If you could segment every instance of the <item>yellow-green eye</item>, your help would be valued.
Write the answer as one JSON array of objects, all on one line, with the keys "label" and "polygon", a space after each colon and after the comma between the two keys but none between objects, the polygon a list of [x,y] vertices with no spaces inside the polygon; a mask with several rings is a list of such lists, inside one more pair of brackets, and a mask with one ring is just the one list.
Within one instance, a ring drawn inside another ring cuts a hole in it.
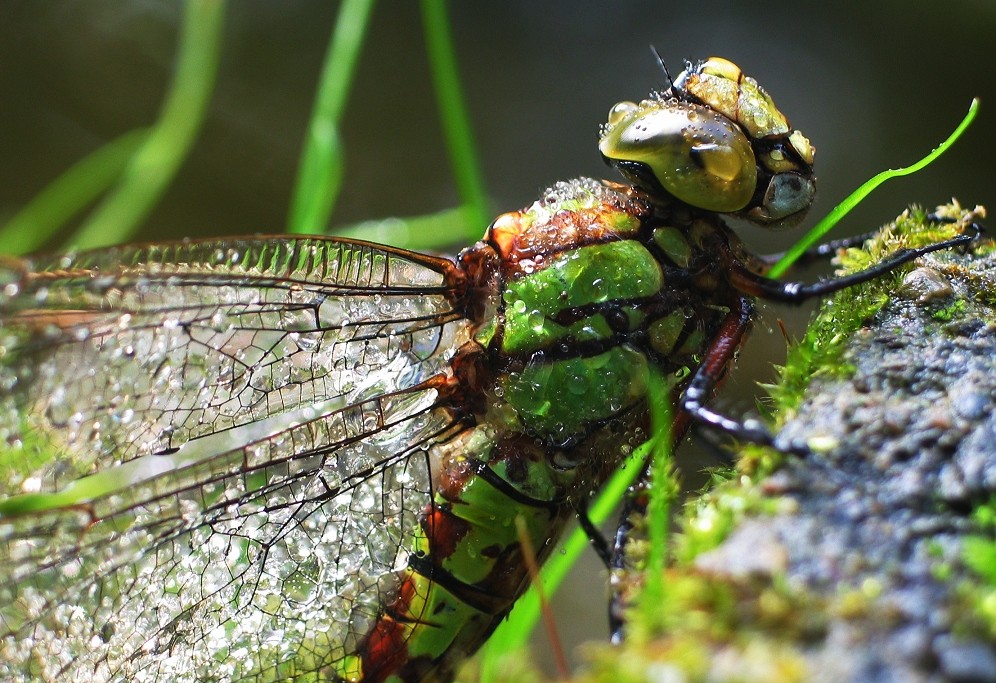
[{"label": "yellow-green eye", "polygon": [[633,108],[632,103],[619,103],[610,113],[609,122],[600,141],[600,149],[604,157],[626,172],[627,162],[640,164],[646,167],[664,190],[683,202],[705,210],[721,212],[733,212],[744,208],[754,195],[757,179],[757,163],[750,142],[740,128],[729,119],[706,107],[674,100],[651,100]]},{"label": "yellow-green eye", "polygon": [[795,172],[786,172],[772,176],[766,187],[759,203],[748,211],[745,217],[757,223],[765,225],[790,227],[803,218],[811,205],[815,197],[815,182],[810,178]]}]

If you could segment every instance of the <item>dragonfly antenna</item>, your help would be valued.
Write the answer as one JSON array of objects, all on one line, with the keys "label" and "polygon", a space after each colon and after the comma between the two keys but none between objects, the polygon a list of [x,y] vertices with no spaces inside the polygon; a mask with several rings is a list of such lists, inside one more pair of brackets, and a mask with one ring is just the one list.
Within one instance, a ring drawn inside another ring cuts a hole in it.
[{"label": "dragonfly antenna", "polygon": [[662,55],[660,53],[654,45],[650,45],[651,51],[654,55],[658,64],[663,72],[668,85],[668,90],[673,90],[674,84]]}]

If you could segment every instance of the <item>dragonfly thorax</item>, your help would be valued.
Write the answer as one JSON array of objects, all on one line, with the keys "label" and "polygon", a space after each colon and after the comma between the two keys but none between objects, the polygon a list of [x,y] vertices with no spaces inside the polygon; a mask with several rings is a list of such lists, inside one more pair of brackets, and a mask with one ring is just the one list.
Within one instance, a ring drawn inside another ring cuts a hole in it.
[{"label": "dragonfly thorax", "polygon": [[[632,189],[585,179],[557,184],[529,208],[500,216],[490,227],[483,242],[463,255],[464,263],[488,264],[489,303],[473,307],[494,313],[477,321],[472,335],[493,374],[489,384],[503,406],[496,414],[515,416],[513,427],[553,445],[578,443],[600,426],[644,405],[645,380],[653,366],[671,375],[688,372],[727,310],[732,293],[718,273],[724,266],[709,245],[717,240],[726,245],[737,239],[720,223],[685,211],[667,212]],[[471,272],[469,281],[483,279]]]}]

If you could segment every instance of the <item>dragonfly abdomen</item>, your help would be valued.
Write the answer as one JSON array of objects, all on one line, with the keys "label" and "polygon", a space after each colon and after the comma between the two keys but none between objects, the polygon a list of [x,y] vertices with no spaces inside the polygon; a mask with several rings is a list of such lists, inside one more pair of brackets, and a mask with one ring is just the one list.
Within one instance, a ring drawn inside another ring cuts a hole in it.
[{"label": "dragonfly abdomen", "polygon": [[440,459],[432,503],[424,508],[395,599],[384,607],[375,625],[356,653],[340,663],[338,674],[350,681],[379,682],[395,676],[404,681],[446,680],[453,666],[480,645],[499,624],[526,587],[527,569],[522,557],[516,519],[544,558],[572,510],[564,493],[573,485],[574,471],[551,467],[548,453],[534,439],[521,436],[497,436],[492,426],[484,423],[462,433],[449,443],[440,445],[431,457]]}]

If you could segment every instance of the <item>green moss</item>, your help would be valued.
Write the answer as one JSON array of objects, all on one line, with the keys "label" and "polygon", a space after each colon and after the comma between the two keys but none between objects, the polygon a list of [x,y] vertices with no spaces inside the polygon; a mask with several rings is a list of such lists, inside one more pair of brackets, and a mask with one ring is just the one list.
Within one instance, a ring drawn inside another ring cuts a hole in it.
[{"label": "green moss", "polygon": [[590,646],[586,653],[590,662],[589,674],[578,679],[588,681],[642,681],[657,679],[695,681],[715,680],[734,681],[802,681],[812,678],[804,660],[792,643],[825,632],[824,605],[814,603],[810,594],[791,590],[786,582],[766,583],[751,579],[737,580],[704,574],[691,569],[670,570],[667,575],[668,600],[657,608],[664,621],[651,624],[635,619],[628,624],[626,641],[622,647]]},{"label": "green moss", "polygon": [[963,543],[963,559],[968,567],[986,584],[996,587],[996,539],[979,536],[972,536],[965,539]]},{"label": "green moss", "polygon": [[784,512],[786,507],[792,505],[791,500],[766,496],[759,486],[750,482],[746,475],[743,480],[731,481],[697,498],[688,505],[679,524],[680,531],[675,540],[674,560],[680,565],[690,565],[698,555],[713,549],[721,544],[745,516],[756,515],[768,515]]},{"label": "green moss", "polygon": [[[821,311],[809,327],[805,336],[789,349],[785,366],[779,369],[780,379],[776,384],[765,386],[774,404],[774,412],[779,423],[789,418],[802,399],[804,392],[814,377],[848,377],[853,371],[853,366],[840,360],[851,336],[882,308],[913,266],[909,264],[871,281],[839,292],[824,304]],[[901,249],[913,248],[954,237],[958,234],[958,227],[954,224],[928,222],[924,210],[913,207],[886,226],[860,249],[850,248],[841,253],[836,260],[839,266],[838,275],[845,275],[869,268]]]},{"label": "green moss", "polygon": [[967,608],[965,612],[967,622],[960,625],[963,630],[983,631],[991,637],[996,639],[996,499],[992,499],[980,505],[973,511],[972,517],[978,528],[978,533],[967,537],[963,540],[961,558],[976,580],[963,581],[958,588],[958,595]]},{"label": "green moss", "polygon": [[869,577],[857,587],[846,586],[827,611],[835,617],[847,620],[855,620],[863,618],[871,613],[874,602],[881,594],[883,586],[880,582]]},{"label": "green moss", "polygon": [[967,302],[960,298],[950,305],[935,311],[931,315],[932,319],[942,322],[948,322],[960,316],[966,310]]}]

